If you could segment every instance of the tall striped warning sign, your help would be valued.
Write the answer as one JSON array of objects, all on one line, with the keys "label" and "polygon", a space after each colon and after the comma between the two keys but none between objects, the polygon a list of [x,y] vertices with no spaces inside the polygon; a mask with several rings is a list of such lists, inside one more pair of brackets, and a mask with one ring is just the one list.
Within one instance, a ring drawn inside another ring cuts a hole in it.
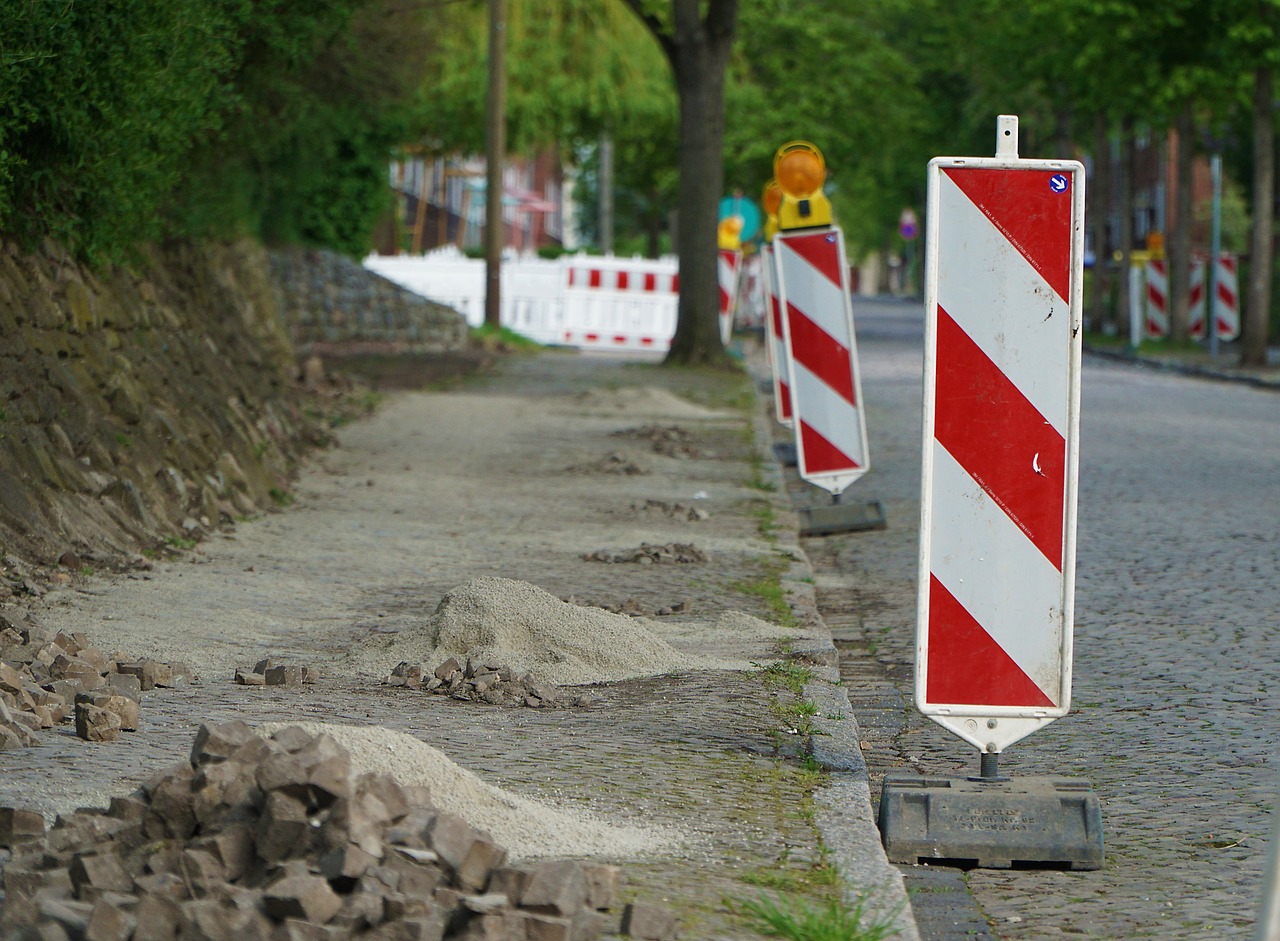
[{"label": "tall striped warning sign", "polygon": [[[1213,273],[1213,299],[1212,308],[1218,339],[1231,340],[1240,335],[1238,293],[1238,279],[1235,256],[1224,251],[1219,257]],[[1205,329],[1204,262],[1197,262],[1193,273],[1192,290],[1194,302],[1197,282],[1196,272],[1200,289],[1199,302],[1190,304],[1190,324],[1189,335],[1198,339],[1203,338]]]},{"label": "tall striped warning sign", "polygon": [[1001,158],[938,158],[930,163],[926,287],[926,360],[916,699],[919,710],[986,753],[996,753],[1069,710],[1074,574],[1084,189],[1084,168],[1077,162]]},{"label": "tall striped warning sign", "polygon": [[727,347],[731,341],[733,321],[736,307],[743,256],[741,251],[725,249],[718,249],[719,317],[720,333],[722,344]]},{"label": "tall striped warning sign", "polygon": [[1168,283],[1166,263],[1161,259],[1149,259],[1145,265],[1145,326],[1146,336],[1153,339],[1165,337],[1169,334],[1170,327],[1168,308]]},{"label": "tall striped warning sign", "polygon": [[843,237],[837,226],[824,228],[780,233],[774,238],[779,308],[785,320],[784,347],[796,436],[799,477],[836,495],[868,470],[869,461]]},{"label": "tall striped warning sign", "polygon": [[776,254],[771,243],[762,247],[762,273],[765,287],[766,301],[767,336],[766,349],[772,377],[776,421],[787,427],[792,427],[793,423],[790,390],[790,379],[787,362],[785,338],[785,324],[780,311],[777,291]]}]

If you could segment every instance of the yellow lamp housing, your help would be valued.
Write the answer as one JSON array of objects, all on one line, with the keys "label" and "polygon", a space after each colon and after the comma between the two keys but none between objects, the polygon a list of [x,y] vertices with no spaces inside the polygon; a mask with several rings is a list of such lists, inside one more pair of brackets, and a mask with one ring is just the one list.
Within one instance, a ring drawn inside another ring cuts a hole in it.
[{"label": "yellow lamp housing", "polygon": [[826,176],[825,161],[819,149],[809,141],[795,140],[782,145],[774,155],[774,175],[782,194],[778,212],[779,227],[784,230],[832,225],[831,204],[822,191]]}]

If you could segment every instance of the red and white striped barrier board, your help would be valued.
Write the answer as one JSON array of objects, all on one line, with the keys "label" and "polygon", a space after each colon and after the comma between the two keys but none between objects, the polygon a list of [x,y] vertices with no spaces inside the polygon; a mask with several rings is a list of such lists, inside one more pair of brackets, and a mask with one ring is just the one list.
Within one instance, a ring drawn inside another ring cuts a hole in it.
[{"label": "red and white striped barrier board", "polygon": [[917,645],[916,700],[920,711],[985,752],[997,752],[1069,710],[1074,573],[1084,193],[1084,169],[1078,162],[988,158],[938,158],[930,163],[926,284],[925,410]]},{"label": "red and white striped barrier board", "polygon": [[777,289],[776,256],[772,244],[766,244],[762,249],[763,264],[761,269],[767,298],[767,335],[766,349],[772,377],[776,421],[787,427],[792,427],[793,423],[785,337],[785,322],[779,307]]},{"label": "red and white striped barrier board", "polygon": [[1240,335],[1240,323],[1237,262],[1235,256],[1229,253],[1224,252],[1219,255],[1214,271],[1213,284],[1214,297],[1212,306],[1214,319],[1219,339],[1232,340]]},{"label": "red and white striped barrier board", "polygon": [[820,229],[779,233],[774,239],[780,311],[785,318],[784,345],[796,437],[798,475],[804,480],[837,495],[870,468],[843,238],[837,226]]},{"label": "red and white striped barrier board", "polygon": [[731,339],[743,256],[741,251],[724,249],[718,249],[719,321],[722,344],[727,347]]},{"label": "red and white striped barrier board", "polygon": [[1199,258],[1193,258],[1191,262],[1191,269],[1189,281],[1188,303],[1189,335],[1197,338],[1204,336],[1204,324],[1207,301],[1205,290],[1205,276],[1206,266],[1204,260]]},{"label": "red and white striped barrier board", "polygon": [[1159,338],[1169,335],[1168,292],[1168,285],[1166,264],[1164,260],[1150,259],[1145,264],[1145,331],[1148,338]]},{"label": "red and white striped barrier board", "polygon": [[565,268],[564,326],[557,342],[585,349],[609,350],[621,352],[667,351],[674,335],[679,286],[678,273],[674,270],[655,270],[655,263],[640,259],[599,258],[573,261]]}]

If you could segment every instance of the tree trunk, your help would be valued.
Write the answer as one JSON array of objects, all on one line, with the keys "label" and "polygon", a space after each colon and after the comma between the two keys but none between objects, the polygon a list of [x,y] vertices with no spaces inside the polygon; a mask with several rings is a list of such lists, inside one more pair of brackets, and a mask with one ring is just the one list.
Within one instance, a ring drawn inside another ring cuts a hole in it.
[{"label": "tree trunk", "polygon": [[1166,243],[1169,247],[1168,283],[1170,327],[1170,339],[1176,342],[1186,341],[1189,336],[1189,301],[1192,228],[1194,135],[1194,121],[1190,100],[1181,107],[1175,122],[1175,173],[1176,185],[1174,218],[1168,228]]},{"label": "tree trunk", "polygon": [[1093,166],[1094,174],[1087,193],[1089,224],[1092,228],[1095,257],[1088,300],[1089,315],[1088,322],[1092,331],[1101,332],[1108,313],[1107,307],[1110,295],[1110,254],[1107,242],[1107,222],[1110,210],[1111,169],[1109,124],[1105,115],[1100,109],[1094,117]]},{"label": "tree trunk", "polygon": [[1248,290],[1242,323],[1241,344],[1241,365],[1257,367],[1266,364],[1267,338],[1274,260],[1273,253],[1275,176],[1272,92],[1273,79],[1270,67],[1263,66],[1256,69],[1253,108],[1253,125],[1254,197]]},{"label": "tree trunk", "polygon": [[1121,120],[1120,139],[1120,158],[1116,181],[1116,200],[1119,212],[1119,226],[1120,274],[1118,308],[1116,316],[1119,335],[1127,335],[1130,313],[1130,256],[1133,240],[1133,200],[1132,185],[1134,154],[1134,122],[1132,117],[1126,116]]},{"label": "tree trunk", "polygon": [[643,0],[627,1],[658,39],[674,69],[680,109],[677,253],[679,257],[680,290],[676,330],[666,362],[680,364],[724,363],[727,359],[720,337],[717,243],[718,205],[723,188],[724,84],[733,38],[737,0],[710,0],[705,17],[699,17],[700,0],[671,0],[671,16],[668,24],[647,10]]}]

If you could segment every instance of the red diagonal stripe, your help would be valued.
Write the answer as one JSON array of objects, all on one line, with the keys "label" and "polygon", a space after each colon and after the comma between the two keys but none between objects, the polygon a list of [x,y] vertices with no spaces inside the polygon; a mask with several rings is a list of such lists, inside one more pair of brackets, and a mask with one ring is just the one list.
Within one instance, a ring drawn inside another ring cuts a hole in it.
[{"label": "red diagonal stripe", "polygon": [[787,307],[792,353],[796,361],[802,364],[813,373],[826,385],[852,405],[856,406],[850,351],[788,301]]},{"label": "red diagonal stripe", "polygon": [[[983,168],[944,168],[944,172],[1041,275],[1063,300],[1070,298],[1070,269],[1072,197],[1070,189],[1060,193],[1053,191],[1049,182],[1056,172],[1049,170],[995,170]],[[1072,174],[1064,174],[1070,180],[1074,183]]]},{"label": "red diagonal stripe", "polygon": [[838,240],[834,232],[817,232],[801,235],[785,236],[785,245],[797,254],[829,280],[838,286],[843,284]]},{"label": "red diagonal stripe", "polygon": [[857,469],[860,465],[842,451],[828,439],[800,419],[800,431],[806,471],[810,473],[821,473]]},{"label": "red diagonal stripe", "polygon": [[934,436],[1041,551],[1060,571],[1062,566],[1066,447],[1064,438],[939,305],[938,312],[935,423]]},{"label": "red diagonal stripe", "polygon": [[778,384],[779,408],[781,418],[785,420],[792,418],[792,406],[791,406],[789,385],[785,382],[780,380]]},{"label": "red diagonal stripe", "polygon": [[929,599],[927,700],[938,704],[1045,707],[1051,708],[1055,705],[1040,688],[958,601],[936,576],[931,573]]},{"label": "red diagonal stripe", "polygon": [[1236,295],[1226,284],[1219,282],[1217,289],[1218,298],[1229,306],[1234,308],[1236,304]]}]

